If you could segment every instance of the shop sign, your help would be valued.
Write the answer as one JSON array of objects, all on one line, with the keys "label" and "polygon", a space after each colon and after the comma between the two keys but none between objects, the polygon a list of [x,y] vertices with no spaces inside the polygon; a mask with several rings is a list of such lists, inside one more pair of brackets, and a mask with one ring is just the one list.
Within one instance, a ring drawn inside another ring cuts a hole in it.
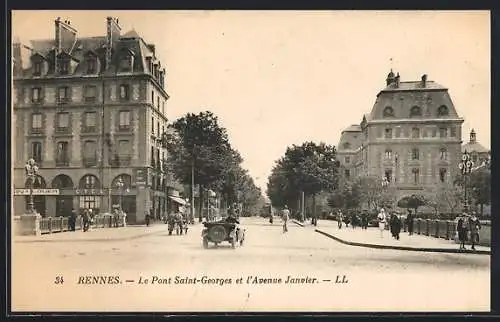
[{"label": "shop sign", "polygon": [[147,185],[148,181],[148,173],[147,168],[140,168],[138,169],[134,169],[135,184],[138,186],[142,186]]},{"label": "shop sign", "polygon": [[[35,195],[58,195],[60,194],[59,189],[33,189],[32,194]],[[15,189],[14,191],[14,195],[30,195],[30,189]]]},{"label": "shop sign", "polygon": [[104,194],[104,190],[102,189],[75,189],[75,194],[78,195],[102,195]]}]

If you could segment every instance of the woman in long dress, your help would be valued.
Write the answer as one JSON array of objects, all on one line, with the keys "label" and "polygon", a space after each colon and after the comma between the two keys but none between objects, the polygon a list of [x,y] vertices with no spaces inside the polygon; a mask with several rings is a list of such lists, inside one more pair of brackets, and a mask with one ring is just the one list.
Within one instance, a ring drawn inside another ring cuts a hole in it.
[{"label": "woman in long dress", "polygon": [[387,219],[387,217],[384,208],[381,208],[379,213],[377,217],[378,221],[379,228],[380,232],[380,237],[383,238],[383,236]]}]

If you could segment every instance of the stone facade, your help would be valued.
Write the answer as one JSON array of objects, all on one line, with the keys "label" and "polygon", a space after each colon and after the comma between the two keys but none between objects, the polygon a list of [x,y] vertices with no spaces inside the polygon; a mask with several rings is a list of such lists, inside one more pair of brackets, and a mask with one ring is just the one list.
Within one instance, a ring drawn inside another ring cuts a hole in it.
[{"label": "stone facade", "polygon": [[396,188],[398,200],[412,194],[425,194],[426,187],[430,187],[440,182],[451,182],[458,173],[458,165],[461,155],[461,128],[463,121],[458,114],[446,88],[432,81],[427,81],[427,75],[423,75],[421,81],[400,82],[400,76],[390,72],[386,80],[386,87],[378,93],[375,103],[370,113],[364,115],[359,125],[352,125],[342,132],[338,147],[338,152],[343,180],[351,180],[363,175],[386,178],[388,182]]},{"label": "stone facade", "polygon": [[[51,39],[31,41],[30,45],[14,44],[14,92],[16,96],[13,108],[14,188],[28,188],[23,168],[28,158],[35,158],[40,168],[38,181],[34,187],[59,189],[59,196],[35,196],[35,208],[44,216],[67,216],[72,209],[93,208],[101,212],[109,211],[110,206],[121,200],[130,221],[141,222],[146,212],[152,209],[157,216],[166,204],[167,194],[165,175],[162,168],[167,151],[160,142],[161,132],[151,139],[150,133],[151,119],[163,129],[167,126],[166,104],[169,97],[166,92],[165,71],[155,53],[154,45],[148,44],[134,31],[122,34],[116,19],[108,18],[106,24],[108,31],[107,36],[78,38],[76,30],[66,21],[55,20],[56,36]],[[27,196],[14,196],[14,213],[18,215],[25,212]],[[20,53],[20,47],[31,50],[29,62],[23,62]],[[119,176],[127,184],[121,191],[115,186]],[[139,178],[138,172],[146,173],[146,178]],[[150,96],[153,91],[155,96],[154,101]]]}]

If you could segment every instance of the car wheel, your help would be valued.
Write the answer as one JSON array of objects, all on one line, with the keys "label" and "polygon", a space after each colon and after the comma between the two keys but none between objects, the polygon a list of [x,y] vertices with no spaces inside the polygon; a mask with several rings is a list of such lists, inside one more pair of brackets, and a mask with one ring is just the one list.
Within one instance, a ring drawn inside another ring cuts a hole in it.
[{"label": "car wheel", "polygon": [[208,249],[208,240],[209,239],[205,238],[203,240],[203,247],[206,249]]}]

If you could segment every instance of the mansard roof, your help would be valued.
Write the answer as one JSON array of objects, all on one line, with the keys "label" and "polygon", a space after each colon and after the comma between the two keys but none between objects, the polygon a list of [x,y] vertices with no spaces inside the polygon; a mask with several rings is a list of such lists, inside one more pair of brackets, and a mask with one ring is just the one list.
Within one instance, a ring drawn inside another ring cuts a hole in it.
[{"label": "mansard roof", "polygon": [[[392,83],[378,93],[376,100],[369,116],[369,120],[398,119],[408,119],[412,118],[423,119],[458,119],[459,117],[448,91],[448,89],[433,81],[426,81],[424,86],[423,81],[412,81],[406,82]],[[412,109],[417,108],[421,111],[421,116],[411,116]],[[438,113],[443,110],[447,113]]]}]

